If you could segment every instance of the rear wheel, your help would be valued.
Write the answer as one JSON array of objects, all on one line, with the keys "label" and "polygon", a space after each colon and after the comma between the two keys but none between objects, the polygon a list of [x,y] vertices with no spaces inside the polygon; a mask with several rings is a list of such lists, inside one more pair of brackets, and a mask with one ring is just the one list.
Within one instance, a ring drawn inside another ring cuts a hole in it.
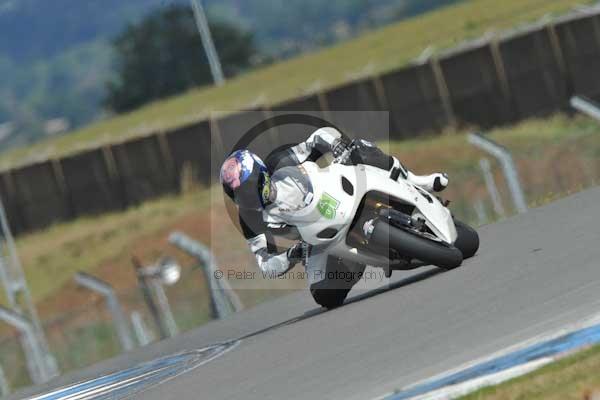
[{"label": "rear wheel", "polygon": [[400,229],[380,220],[376,222],[370,238],[369,243],[381,248],[385,247],[396,250],[400,255],[434,265],[446,270],[450,270],[461,265],[463,258],[462,252],[458,248],[420,236],[419,234]]},{"label": "rear wheel", "polygon": [[457,239],[454,246],[460,250],[462,254],[464,259],[472,258],[476,253],[479,247],[480,242],[478,234],[475,229],[464,223],[458,220],[455,220],[455,224],[457,232]]}]

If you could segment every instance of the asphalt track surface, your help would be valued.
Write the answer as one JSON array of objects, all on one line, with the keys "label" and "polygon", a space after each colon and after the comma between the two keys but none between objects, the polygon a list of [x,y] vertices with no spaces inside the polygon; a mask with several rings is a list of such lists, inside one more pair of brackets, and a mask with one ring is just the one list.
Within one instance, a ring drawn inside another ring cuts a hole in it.
[{"label": "asphalt track surface", "polygon": [[520,342],[582,320],[600,312],[600,188],[594,188],[524,214],[479,229],[482,244],[478,255],[458,269],[442,273],[433,267],[397,274],[391,287],[356,293],[343,307],[327,312],[317,308],[307,292],[303,291],[240,313],[226,320],[212,322],[191,332],[63,377],[42,387],[33,388],[12,397],[16,399],[86,378],[90,378],[135,365],[140,362],[180,351],[194,349],[233,339],[243,338],[236,348],[207,364],[139,394],[135,398],[153,400],[209,398],[216,399],[372,399],[443,372]]}]

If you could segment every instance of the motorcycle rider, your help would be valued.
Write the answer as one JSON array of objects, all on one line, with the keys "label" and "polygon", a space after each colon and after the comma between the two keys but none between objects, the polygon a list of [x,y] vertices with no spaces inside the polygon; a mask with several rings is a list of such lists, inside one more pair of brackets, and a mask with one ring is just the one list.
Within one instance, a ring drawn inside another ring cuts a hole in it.
[{"label": "motorcycle rider", "polygon": [[[342,304],[352,285],[360,279],[364,266],[351,264],[347,261],[342,262],[335,258],[319,253],[318,249],[308,249],[304,243],[298,242],[283,252],[278,252],[272,236],[286,236],[298,240],[302,238],[293,236],[293,229],[277,222],[277,217],[296,212],[305,207],[313,201],[312,187],[302,163],[306,161],[315,161],[329,151],[335,157],[340,156],[353,142],[354,148],[350,155],[351,164],[366,164],[390,171],[390,179],[405,179],[431,192],[441,192],[448,184],[447,174],[439,173],[423,176],[415,175],[404,167],[395,157],[387,155],[368,141],[360,140],[352,142],[333,127],[325,127],[314,131],[305,142],[274,152],[263,162],[259,157],[247,150],[234,151],[222,164],[220,178],[224,191],[238,205],[240,226],[250,249],[255,256],[259,267],[267,276],[276,277],[282,275],[304,259],[311,292],[316,302],[324,307],[331,308]],[[351,278],[343,282],[332,283],[326,277],[331,271],[351,272]]]}]

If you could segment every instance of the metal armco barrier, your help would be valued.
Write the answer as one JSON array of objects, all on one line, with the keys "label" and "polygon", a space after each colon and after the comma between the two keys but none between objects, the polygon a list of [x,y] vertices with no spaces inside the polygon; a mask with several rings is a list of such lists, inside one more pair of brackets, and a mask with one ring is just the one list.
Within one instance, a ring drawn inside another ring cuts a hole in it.
[{"label": "metal armco barrier", "polygon": [[169,237],[169,242],[189,254],[195,257],[199,262],[209,287],[211,298],[211,306],[214,317],[220,319],[225,317],[230,314],[241,310],[243,306],[239,298],[235,292],[230,286],[226,279],[215,279],[215,272],[217,269],[215,258],[209,248],[202,244],[192,239],[183,233],[179,232],[172,232]]},{"label": "metal armco barrier", "polygon": [[491,165],[489,160],[485,158],[480,160],[480,166],[482,170],[486,187],[490,195],[495,212],[501,217],[505,217],[506,215],[504,207],[492,173]]},{"label": "metal armco barrier", "polygon": [[516,209],[518,213],[523,213],[527,211],[527,205],[516,167],[511,154],[506,148],[496,143],[480,134],[468,134],[468,142],[497,158],[501,165]]},{"label": "metal armco barrier", "polygon": [[0,367],[0,396],[3,397],[8,396],[10,393],[10,386],[7,381],[6,376],[2,367]]},{"label": "metal armco barrier", "polygon": [[75,276],[75,281],[80,285],[88,289],[98,293],[105,297],[108,309],[111,314],[118,337],[124,351],[128,351],[134,348],[134,343],[128,323],[117,297],[112,287],[107,283],[97,278],[83,272],[78,272]]},{"label": "metal armco barrier", "polygon": [[[20,339],[23,349],[26,354],[27,367],[34,381],[43,382],[60,374],[56,361],[50,352],[47,341],[26,281],[12,233],[9,225],[3,202],[0,200],[0,277],[10,308],[15,315],[19,315],[31,324],[34,336],[22,335]],[[41,352],[41,356],[44,363],[42,367],[35,365],[35,361],[38,357],[37,351]],[[40,368],[44,369],[44,373],[40,374]]]},{"label": "metal armco barrier", "polygon": [[480,226],[485,225],[488,221],[489,220],[486,212],[484,202],[480,199],[478,199],[474,204],[474,209],[478,218],[478,222]]},{"label": "metal armco barrier", "polygon": [[155,279],[149,279],[149,285],[153,293],[163,321],[168,332],[169,337],[173,337],[179,333],[179,330],[174,317],[169,301],[162,283]]},{"label": "metal armco barrier", "polygon": [[154,337],[151,332],[148,328],[143,319],[142,315],[137,311],[133,311],[130,315],[131,320],[138,342],[140,346],[144,346],[154,341]]},{"label": "metal armco barrier", "polygon": [[600,122],[600,104],[594,102],[590,100],[579,96],[575,96],[571,98],[570,103],[572,107],[581,112]]},{"label": "metal armco barrier", "polygon": [[34,324],[22,315],[15,312],[4,307],[0,306],[0,319],[16,328],[22,335],[22,343],[24,350],[31,379],[35,385],[46,382],[55,376],[53,372],[49,367],[45,355],[45,351],[41,346],[36,335],[36,330]]}]

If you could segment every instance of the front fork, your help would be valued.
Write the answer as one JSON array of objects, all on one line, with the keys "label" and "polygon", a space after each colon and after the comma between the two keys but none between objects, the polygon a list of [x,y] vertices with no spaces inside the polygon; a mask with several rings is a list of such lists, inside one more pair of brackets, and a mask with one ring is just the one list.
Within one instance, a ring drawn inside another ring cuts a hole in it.
[{"label": "front fork", "polygon": [[418,232],[423,232],[425,228],[425,221],[421,218],[416,218],[412,216],[391,208],[382,208],[379,212],[379,217],[366,221],[363,227],[363,233],[367,240],[370,238],[377,220],[383,220],[390,225],[404,230],[412,230]]}]

